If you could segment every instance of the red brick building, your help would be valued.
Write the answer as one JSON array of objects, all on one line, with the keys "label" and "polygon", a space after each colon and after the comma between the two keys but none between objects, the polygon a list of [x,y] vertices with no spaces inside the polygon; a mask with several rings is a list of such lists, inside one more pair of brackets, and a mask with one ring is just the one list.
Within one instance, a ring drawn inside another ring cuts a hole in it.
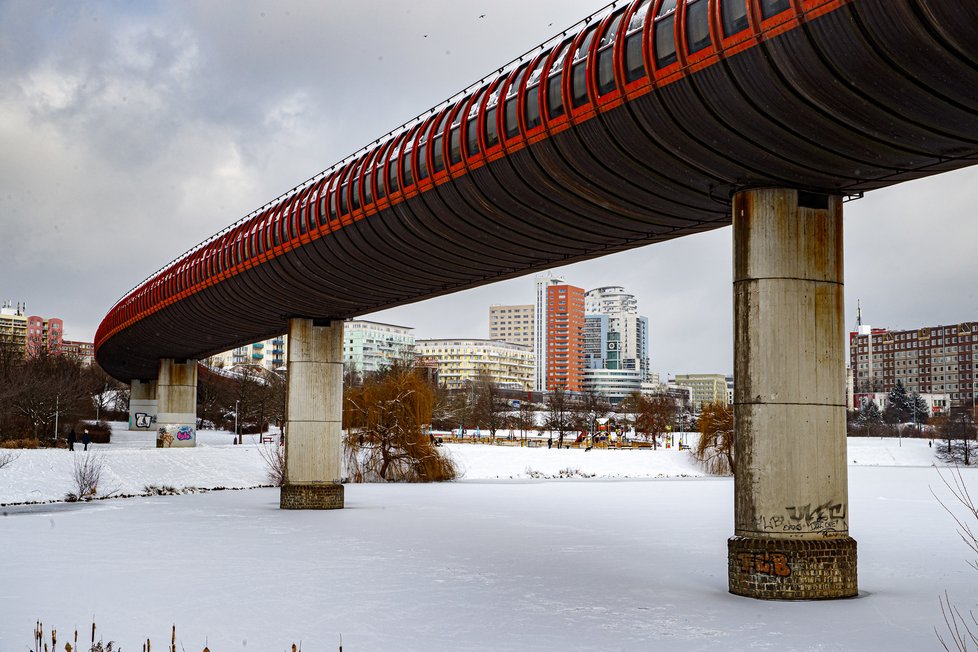
[{"label": "red brick building", "polygon": [[547,321],[546,325],[547,333],[547,390],[562,388],[569,391],[578,392],[583,390],[585,308],[584,289],[565,284],[547,286]]},{"label": "red brick building", "polygon": [[909,392],[949,394],[952,407],[971,406],[978,384],[978,322],[966,322],[957,325],[924,327],[914,330],[893,331],[865,326],[850,334],[850,364],[853,374],[853,387],[856,394],[890,391],[898,381],[902,382]]}]

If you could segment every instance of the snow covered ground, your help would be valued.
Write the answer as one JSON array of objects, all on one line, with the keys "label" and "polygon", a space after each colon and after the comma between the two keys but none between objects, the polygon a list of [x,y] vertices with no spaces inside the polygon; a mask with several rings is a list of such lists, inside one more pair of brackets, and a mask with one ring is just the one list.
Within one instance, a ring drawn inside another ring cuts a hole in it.
[{"label": "snow covered ground", "polygon": [[[301,639],[304,651],[337,650],[341,634],[345,652],[371,650],[926,650],[939,648],[933,629],[943,624],[938,597],[946,589],[955,603],[972,607],[978,600],[978,574],[967,566],[968,551],[930,490],[947,499],[926,441],[849,440],[851,533],[859,544],[860,598],[842,601],[793,603],[755,601],[726,594],[726,540],[732,533],[732,480],[694,477],[698,472],[680,451],[564,451],[468,445],[445,446],[466,470],[463,481],[436,485],[346,485],[346,509],[335,512],[287,512],[279,510],[276,489],[0,507],[0,652],[28,650],[35,620],[57,628],[61,641],[75,625],[84,632],[94,616],[101,633],[136,651],[148,635],[161,650],[176,622],[179,649],[278,651]],[[198,449],[160,451],[136,437],[117,437],[104,453],[115,480],[137,490],[148,484],[231,487],[265,483],[264,467],[255,445],[233,446],[220,433],[202,433]],[[68,451],[28,451],[0,474],[0,502],[21,502],[27,485],[39,496],[60,498],[62,475],[71,475]],[[581,471],[573,479],[538,480],[568,469]],[[978,470],[963,471],[973,493],[978,493]]]}]

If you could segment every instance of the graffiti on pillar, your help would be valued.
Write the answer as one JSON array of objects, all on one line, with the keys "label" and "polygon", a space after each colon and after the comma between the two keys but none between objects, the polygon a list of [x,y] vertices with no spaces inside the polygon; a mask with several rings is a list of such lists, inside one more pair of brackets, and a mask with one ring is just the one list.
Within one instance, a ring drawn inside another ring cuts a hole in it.
[{"label": "graffiti on pillar", "polygon": [[846,507],[844,503],[829,500],[822,504],[813,507],[813,503],[785,507],[786,515],[760,516],[755,519],[755,527],[760,531],[818,533],[824,536],[830,536],[834,533],[847,530],[846,515]]},{"label": "graffiti on pillar", "polygon": [[183,426],[179,426],[177,429],[176,439],[180,441],[188,441],[194,438],[194,429],[190,426],[185,425]]},{"label": "graffiti on pillar", "polygon": [[134,423],[135,427],[149,429],[157,419],[154,415],[139,412],[135,414]]},{"label": "graffiti on pillar", "polygon": [[158,447],[164,447],[168,448],[173,446],[174,437],[168,432],[166,426],[158,428],[158,438],[157,436]]},{"label": "graffiti on pillar", "polygon": [[811,503],[801,506],[790,506],[786,507],[789,519],[799,528],[811,532],[817,532],[827,536],[842,529],[848,529],[845,522],[846,514],[846,507],[844,503],[830,500],[813,508]]},{"label": "graffiti on pillar", "polygon": [[792,569],[786,554],[765,552],[763,553],[739,553],[738,558],[742,573],[758,574],[775,577],[791,577]]}]

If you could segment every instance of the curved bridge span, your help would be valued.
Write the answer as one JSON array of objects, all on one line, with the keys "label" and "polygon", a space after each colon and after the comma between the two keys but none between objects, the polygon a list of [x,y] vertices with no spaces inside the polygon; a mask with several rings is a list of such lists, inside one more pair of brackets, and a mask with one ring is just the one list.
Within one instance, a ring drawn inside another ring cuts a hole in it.
[{"label": "curved bridge span", "polygon": [[189,251],[122,298],[104,318],[95,339],[97,360],[112,375],[123,380],[155,376],[159,358],[196,358],[287,331],[289,316],[341,319],[730,224],[731,194],[740,189],[773,185],[845,196],[976,163],[978,147],[978,3],[953,0],[640,0],[608,9],[382,139]]},{"label": "curved bridge span", "polygon": [[[843,197],[978,163],[978,0],[635,0],[617,3],[246,217],[177,259],[121,299],[106,316],[96,335],[96,358],[111,375],[132,382],[131,409],[151,424],[153,414],[165,445],[194,445],[196,421],[196,358],[289,331],[283,509],[342,509],[342,319],[572,262],[733,224],[735,484],[735,534],[728,541],[728,588],[735,594],[768,599],[825,599],[857,595],[856,543],[849,535],[847,466],[842,223]],[[975,386],[978,376],[969,370],[959,380]]]}]

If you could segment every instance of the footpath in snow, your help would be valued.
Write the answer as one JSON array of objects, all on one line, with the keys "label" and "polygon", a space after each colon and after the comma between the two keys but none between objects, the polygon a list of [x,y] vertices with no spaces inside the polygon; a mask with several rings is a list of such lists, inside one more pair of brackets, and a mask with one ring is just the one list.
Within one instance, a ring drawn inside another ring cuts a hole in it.
[{"label": "footpath in snow", "polygon": [[[199,431],[197,448],[175,449],[156,449],[153,433],[127,432],[125,423],[113,423],[112,444],[90,445],[91,453],[102,457],[104,469],[99,488],[100,495],[137,495],[145,493],[148,487],[165,487],[180,491],[251,488],[268,485],[267,466],[257,436],[245,436],[243,445],[233,445],[233,434],[220,431]],[[553,479],[567,478],[636,479],[697,477],[705,475],[688,451],[661,447],[657,450],[548,449],[544,446],[528,448],[482,444],[445,444],[440,450],[453,458],[459,468],[461,481]],[[75,454],[62,449],[18,450],[18,459],[0,471],[0,505],[58,502],[74,489],[74,461],[84,454],[78,444]],[[928,440],[850,438],[848,455],[850,466],[932,466],[935,462],[934,449],[928,446]]]}]

